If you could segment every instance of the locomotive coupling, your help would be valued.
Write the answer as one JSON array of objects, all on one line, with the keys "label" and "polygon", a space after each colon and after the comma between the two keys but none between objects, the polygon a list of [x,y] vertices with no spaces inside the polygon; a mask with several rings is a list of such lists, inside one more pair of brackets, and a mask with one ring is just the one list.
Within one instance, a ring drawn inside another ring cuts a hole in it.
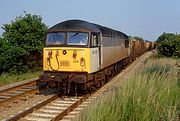
[{"label": "locomotive coupling", "polygon": [[55,80],[55,76],[47,74],[43,74],[39,76],[39,80],[44,82],[48,82],[53,81]]}]

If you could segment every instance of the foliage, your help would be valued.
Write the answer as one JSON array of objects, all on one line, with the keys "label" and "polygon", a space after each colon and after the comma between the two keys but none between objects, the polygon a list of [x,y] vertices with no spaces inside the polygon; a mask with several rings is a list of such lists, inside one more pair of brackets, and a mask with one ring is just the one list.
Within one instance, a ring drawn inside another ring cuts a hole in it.
[{"label": "foliage", "polygon": [[[1,37],[0,38],[0,55],[2,54],[4,50],[3,51],[4,46],[3,48],[4,44],[4,43]],[[0,63],[0,75],[3,70],[1,67],[2,67],[2,63]],[[1,60],[1,56],[0,57]]]},{"label": "foliage", "polygon": [[158,52],[162,55],[168,57],[178,57],[179,59],[180,55],[180,34],[164,33],[157,39],[158,47]]},{"label": "foliage", "polygon": [[4,32],[0,41],[0,47],[1,45],[0,54],[0,67],[1,73],[3,72],[14,73],[18,73],[25,72],[29,70],[31,71],[35,71],[39,69],[39,68],[42,63],[42,54],[43,42],[45,34],[47,30],[47,26],[43,23],[42,24],[42,20],[41,16],[28,14],[25,11],[25,16],[16,17],[15,21],[13,21],[9,24],[4,24],[2,28],[3,28],[5,32]]}]

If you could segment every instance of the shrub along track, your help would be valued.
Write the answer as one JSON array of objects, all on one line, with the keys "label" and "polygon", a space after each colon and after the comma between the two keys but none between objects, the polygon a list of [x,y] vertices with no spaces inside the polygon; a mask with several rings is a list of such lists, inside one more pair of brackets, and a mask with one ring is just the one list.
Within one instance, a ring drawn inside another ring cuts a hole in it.
[{"label": "shrub along track", "polygon": [[6,119],[3,120],[7,120],[11,121],[18,120],[23,120],[21,121],[30,120],[36,121],[38,120],[52,121],[61,120],[61,119],[65,121],[70,120],[78,120],[78,117],[87,105],[91,103],[92,104],[94,100],[98,99],[99,98],[107,92],[113,92],[120,84],[121,83],[117,80],[120,78],[120,79],[127,78],[128,75],[132,73],[132,67],[134,71],[138,69],[142,63],[144,63],[149,56],[152,55],[152,52],[148,52],[145,54],[137,60],[135,62],[114,78],[111,81],[101,88],[96,92],[90,96],[91,95],[85,95],[81,97],[64,97],[60,95],[56,95],[51,97],[51,98],[44,100],[31,107],[30,107],[23,111],[18,112],[16,115],[13,115]]},{"label": "shrub along track", "polygon": [[32,95],[38,92],[38,88],[36,87],[36,83],[37,79],[33,79],[33,80],[16,85],[11,86],[0,90],[0,107],[5,106],[5,107],[10,105],[10,104],[14,102],[18,102],[19,100],[24,99],[25,101],[25,96],[30,95]]}]

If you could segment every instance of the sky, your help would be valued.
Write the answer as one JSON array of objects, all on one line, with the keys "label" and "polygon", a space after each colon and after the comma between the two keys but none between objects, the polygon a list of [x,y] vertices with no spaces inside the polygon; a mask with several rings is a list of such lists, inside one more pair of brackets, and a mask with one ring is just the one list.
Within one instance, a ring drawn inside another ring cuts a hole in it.
[{"label": "sky", "polygon": [[[5,24],[10,24],[17,16],[24,15],[24,11],[31,14],[36,15],[40,15],[42,18],[44,23],[49,27],[66,20],[73,19],[79,19],[98,24],[120,31],[121,31],[130,36],[136,36],[141,37],[147,40],[155,41],[163,32],[172,33],[180,33],[180,0],[0,0],[0,27],[1,27]],[[4,31],[0,28],[0,37]]]}]

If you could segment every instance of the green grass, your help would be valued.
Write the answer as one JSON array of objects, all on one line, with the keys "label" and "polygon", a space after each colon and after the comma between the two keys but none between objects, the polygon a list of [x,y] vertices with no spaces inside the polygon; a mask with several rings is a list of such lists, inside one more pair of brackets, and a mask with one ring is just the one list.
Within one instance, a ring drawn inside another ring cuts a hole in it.
[{"label": "green grass", "polygon": [[39,76],[41,72],[39,71],[37,72],[28,72],[20,75],[16,75],[2,74],[0,76],[0,86],[9,84],[15,82],[25,80],[39,77]]},{"label": "green grass", "polygon": [[152,59],[147,61],[146,66],[144,70],[139,72],[132,76],[127,80],[123,82],[121,87],[119,88],[117,92],[109,93],[101,99],[96,102],[87,109],[82,115],[81,121],[161,121],[159,120],[166,121],[173,121],[178,119],[180,115],[180,79],[178,73],[180,68],[177,66],[180,65],[179,60],[164,58],[159,59]]}]

